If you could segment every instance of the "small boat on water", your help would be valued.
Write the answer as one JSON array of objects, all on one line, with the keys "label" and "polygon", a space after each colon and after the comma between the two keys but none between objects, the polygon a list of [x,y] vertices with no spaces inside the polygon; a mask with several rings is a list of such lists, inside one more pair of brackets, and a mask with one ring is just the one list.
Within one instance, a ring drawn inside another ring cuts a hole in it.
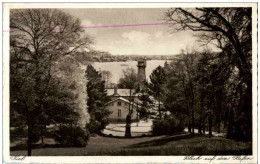
[{"label": "small boat on water", "polygon": [[130,66],[127,64],[121,64],[121,66]]}]

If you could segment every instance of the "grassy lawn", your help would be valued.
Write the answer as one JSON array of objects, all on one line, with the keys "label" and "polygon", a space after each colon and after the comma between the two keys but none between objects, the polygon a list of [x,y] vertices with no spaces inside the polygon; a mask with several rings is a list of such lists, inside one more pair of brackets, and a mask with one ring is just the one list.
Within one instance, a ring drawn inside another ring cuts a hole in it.
[{"label": "grassy lawn", "polygon": [[[214,137],[210,138],[206,136],[197,136],[191,137],[188,135],[181,135],[179,136],[163,136],[147,137],[126,139],[124,138],[111,138],[99,136],[91,137],[87,147],[81,148],[70,147],[66,148],[37,148],[32,150],[32,155],[39,156],[74,156],[97,155],[247,155],[252,154],[252,142],[239,142],[218,137]],[[26,150],[19,150],[17,151],[11,151],[11,155],[26,155]]]}]

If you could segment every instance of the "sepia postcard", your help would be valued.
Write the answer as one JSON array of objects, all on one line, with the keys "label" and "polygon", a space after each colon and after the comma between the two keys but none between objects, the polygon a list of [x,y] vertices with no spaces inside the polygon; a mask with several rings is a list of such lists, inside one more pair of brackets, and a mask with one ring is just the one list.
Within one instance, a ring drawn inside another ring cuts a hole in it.
[{"label": "sepia postcard", "polygon": [[3,3],[3,162],[8,163],[202,163],[257,163],[257,17],[257,3]]}]

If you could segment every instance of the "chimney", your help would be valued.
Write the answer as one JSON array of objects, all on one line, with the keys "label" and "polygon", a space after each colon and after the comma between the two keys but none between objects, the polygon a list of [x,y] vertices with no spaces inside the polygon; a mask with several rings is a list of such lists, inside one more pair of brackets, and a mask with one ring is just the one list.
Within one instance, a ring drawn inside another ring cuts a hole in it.
[{"label": "chimney", "polygon": [[118,95],[117,91],[117,87],[115,85],[114,90],[114,95]]}]

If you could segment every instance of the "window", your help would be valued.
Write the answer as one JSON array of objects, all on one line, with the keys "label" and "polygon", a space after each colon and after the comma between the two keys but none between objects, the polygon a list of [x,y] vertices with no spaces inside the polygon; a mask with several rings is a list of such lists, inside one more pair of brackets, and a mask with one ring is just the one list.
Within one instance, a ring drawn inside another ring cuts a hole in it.
[{"label": "window", "polygon": [[118,117],[121,117],[121,110],[119,108],[118,113]]},{"label": "window", "polygon": [[118,105],[119,106],[121,106],[121,102],[119,100]]},{"label": "window", "polygon": [[125,104],[126,107],[128,105],[126,101]]}]

